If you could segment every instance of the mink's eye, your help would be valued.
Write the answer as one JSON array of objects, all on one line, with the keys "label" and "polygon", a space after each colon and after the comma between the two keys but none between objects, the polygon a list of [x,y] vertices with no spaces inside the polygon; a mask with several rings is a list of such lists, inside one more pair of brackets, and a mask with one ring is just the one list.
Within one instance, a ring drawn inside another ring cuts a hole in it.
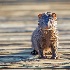
[{"label": "mink's eye", "polygon": [[38,25],[40,25],[39,22]]}]

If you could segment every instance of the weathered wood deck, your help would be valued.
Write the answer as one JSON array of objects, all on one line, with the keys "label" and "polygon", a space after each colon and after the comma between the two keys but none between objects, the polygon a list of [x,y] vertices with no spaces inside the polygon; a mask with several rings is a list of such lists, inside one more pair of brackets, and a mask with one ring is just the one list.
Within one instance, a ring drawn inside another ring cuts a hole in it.
[{"label": "weathered wood deck", "polygon": [[[28,68],[40,69],[55,68],[68,68],[69,70],[70,66],[70,4],[66,3],[68,4],[62,3],[64,4],[59,3],[55,4],[56,3],[47,4],[49,3],[41,4],[39,2],[39,5],[33,4],[28,4],[6,5],[0,5],[0,68],[25,68],[23,69]],[[31,43],[30,38],[31,40],[31,35],[33,31],[37,26],[37,14],[41,13],[42,12],[46,12],[44,11],[49,11],[56,12],[58,16],[58,22],[59,38],[59,44],[58,51],[61,58],[61,59],[56,60],[46,59],[42,60],[44,59],[28,60],[26,61],[27,58],[31,57],[30,53],[32,49],[31,48]]]}]

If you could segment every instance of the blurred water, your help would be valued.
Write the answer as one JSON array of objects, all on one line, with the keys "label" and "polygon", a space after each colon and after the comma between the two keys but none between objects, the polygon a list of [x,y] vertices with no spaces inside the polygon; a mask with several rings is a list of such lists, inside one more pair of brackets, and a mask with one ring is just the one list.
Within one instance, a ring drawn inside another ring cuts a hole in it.
[{"label": "blurred water", "polygon": [[41,0],[19,0],[21,1],[17,0],[0,0],[1,5],[3,3],[7,4],[6,3],[10,4],[8,3],[13,3],[11,4],[16,3],[26,3],[24,2],[31,3],[36,3],[49,2],[70,2],[70,0],[43,0],[45,1]]}]

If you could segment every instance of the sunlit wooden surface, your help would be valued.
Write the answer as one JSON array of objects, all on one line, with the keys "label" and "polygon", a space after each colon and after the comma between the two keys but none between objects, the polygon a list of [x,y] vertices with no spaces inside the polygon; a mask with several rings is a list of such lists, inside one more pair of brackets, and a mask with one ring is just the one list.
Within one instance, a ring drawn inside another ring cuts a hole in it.
[{"label": "sunlit wooden surface", "polygon": [[[32,4],[25,3],[27,4],[21,3],[23,4],[20,3],[12,5],[10,4],[11,5],[0,4],[0,68],[70,68],[70,4],[68,3],[49,3],[51,4],[45,3],[44,4],[42,3],[37,4],[31,3]],[[27,59],[29,57],[33,57],[30,54],[31,50],[32,52],[31,45],[31,41],[30,41],[32,33],[37,26],[37,18],[38,20],[37,16],[39,13],[46,12],[44,11],[49,11],[57,13],[58,18],[58,22],[59,38],[59,42],[58,51],[61,58],[62,59],[55,60],[47,59],[41,60],[43,59],[33,60],[24,60]]]}]

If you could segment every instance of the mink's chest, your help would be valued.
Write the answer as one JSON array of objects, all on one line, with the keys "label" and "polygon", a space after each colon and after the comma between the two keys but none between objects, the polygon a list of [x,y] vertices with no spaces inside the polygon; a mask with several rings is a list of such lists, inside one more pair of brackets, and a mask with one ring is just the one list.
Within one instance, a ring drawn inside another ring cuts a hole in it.
[{"label": "mink's chest", "polygon": [[53,45],[54,47],[56,40],[56,33],[55,35],[54,30],[41,30],[41,34],[39,39],[41,39],[39,41],[41,45],[42,46],[40,46],[42,50],[43,48],[43,52],[46,53],[51,52],[51,45]]}]

